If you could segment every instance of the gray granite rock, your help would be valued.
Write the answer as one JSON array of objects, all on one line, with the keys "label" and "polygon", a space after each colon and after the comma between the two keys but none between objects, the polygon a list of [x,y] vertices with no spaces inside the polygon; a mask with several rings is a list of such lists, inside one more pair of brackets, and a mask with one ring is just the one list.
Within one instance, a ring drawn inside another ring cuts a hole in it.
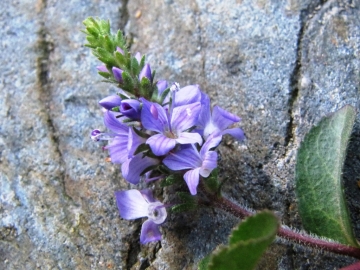
[{"label": "gray granite rock", "polygon": [[[222,211],[209,209],[197,212],[171,216],[162,228],[164,236],[162,242],[141,246],[138,240],[141,221],[125,221],[120,219],[114,202],[113,191],[131,187],[122,179],[117,167],[105,161],[106,155],[98,145],[89,140],[89,132],[94,128],[103,128],[101,111],[97,104],[98,100],[116,91],[115,87],[101,82],[94,66],[99,64],[84,45],[82,21],[89,16],[98,16],[111,21],[113,30],[124,29],[131,43],[131,51],[145,53],[149,62],[157,71],[157,78],[178,82],[182,85],[197,84],[211,96],[213,102],[240,116],[248,140],[239,144],[227,136],[220,150],[220,177],[224,182],[224,194],[236,202],[258,210],[267,208],[276,212],[285,225],[301,229],[294,193],[293,175],[296,152],[305,133],[324,116],[348,103],[359,108],[360,25],[359,20],[360,3],[353,1],[302,1],[298,0],[278,1],[249,0],[219,1],[214,0],[180,1],[55,1],[5,0],[0,3],[1,49],[2,68],[0,86],[0,218],[0,269],[196,269],[196,263],[219,244],[226,242],[227,236],[239,220]],[[320,252],[289,243],[278,242],[269,249],[258,269],[330,269],[342,267],[353,262],[353,258]],[[358,210],[360,193],[355,181],[359,174],[360,119],[358,115],[351,142],[344,175],[352,216],[358,237],[360,233]]]}]

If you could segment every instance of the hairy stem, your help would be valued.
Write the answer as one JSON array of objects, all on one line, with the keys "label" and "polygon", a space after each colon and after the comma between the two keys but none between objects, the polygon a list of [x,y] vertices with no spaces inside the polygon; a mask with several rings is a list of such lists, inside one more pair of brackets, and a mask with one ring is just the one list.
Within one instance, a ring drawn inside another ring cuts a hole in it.
[{"label": "hairy stem", "polygon": [[[314,238],[309,235],[302,233],[295,232],[283,225],[279,229],[277,235],[282,238],[301,244],[314,248],[320,249],[339,254],[354,257],[360,259],[360,249],[333,242],[328,242],[320,239]],[[213,205],[230,213],[237,217],[243,219],[254,214],[243,208],[239,206],[227,199],[208,192],[206,189],[201,189],[207,196]]]}]

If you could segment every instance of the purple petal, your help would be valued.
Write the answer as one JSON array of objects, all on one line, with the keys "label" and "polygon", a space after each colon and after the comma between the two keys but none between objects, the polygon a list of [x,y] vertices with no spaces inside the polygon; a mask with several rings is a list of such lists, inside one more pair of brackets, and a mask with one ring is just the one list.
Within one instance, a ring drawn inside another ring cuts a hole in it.
[{"label": "purple petal", "polygon": [[142,194],[137,190],[132,189],[134,190],[120,191],[116,191],[115,194],[116,201],[120,214],[121,217],[128,220],[135,219],[143,217],[146,217],[148,214],[148,208],[149,204],[146,201]]},{"label": "purple petal", "polygon": [[140,190],[140,192],[148,203],[153,202],[155,202],[156,201],[153,196],[152,191],[149,189],[143,189],[145,190]]},{"label": "purple petal", "polygon": [[134,153],[136,150],[141,144],[146,143],[146,139],[139,136],[132,128],[129,129],[128,144],[127,142],[128,158],[129,158],[133,157]]},{"label": "purple petal", "polygon": [[132,120],[140,120],[141,109],[140,108],[140,103],[138,100],[132,99],[121,100],[120,112],[124,115]]},{"label": "purple petal", "polygon": [[202,93],[201,108],[201,109],[198,120],[198,126],[203,129],[204,129],[209,122],[210,122],[211,118],[211,117],[210,98],[204,93]]},{"label": "purple petal", "polygon": [[184,178],[192,195],[196,195],[197,193],[197,187],[199,183],[199,174],[200,168],[195,168],[197,169],[190,170],[184,174]]},{"label": "purple petal", "polygon": [[218,156],[217,152],[213,151],[210,151],[205,154],[203,162],[200,170],[200,174],[204,177],[208,177],[210,175],[211,171],[217,167],[217,160]]},{"label": "purple petal", "polygon": [[124,54],[124,51],[119,47],[117,47],[116,51],[117,51],[122,54]]},{"label": "purple petal", "polygon": [[115,136],[106,147],[106,148],[109,152],[111,158],[111,162],[115,164],[120,164],[124,163],[127,159],[128,155],[128,150],[127,146],[128,144],[127,140],[127,136],[121,135],[119,136]]},{"label": "purple petal", "polygon": [[209,136],[204,144],[201,149],[200,152],[201,157],[202,157],[212,148],[217,147],[220,143],[222,139],[222,136],[219,134],[218,136],[214,136],[214,135]]},{"label": "purple petal", "polygon": [[223,109],[218,106],[215,106],[213,109],[212,116],[212,120],[214,123],[221,131],[225,129],[232,124],[240,121],[240,118],[233,114]]},{"label": "purple petal", "polygon": [[118,134],[125,135],[127,136],[129,128],[115,117],[114,113],[110,111],[106,111],[104,114],[104,123],[107,128],[114,132]]},{"label": "purple petal", "polygon": [[122,76],[123,70],[119,69],[121,68],[113,67],[112,70],[115,80],[121,83],[123,82]]},{"label": "purple petal", "polygon": [[158,94],[159,96],[168,88],[168,84],[166,80],[159,80],[156,85],[157,85],[158,90]]},{"label": "purple petal", "polygon": [[109,72],[105,65],[101,65],[97,66],[98,71],[108,73]]},{"label": "purple petal", "polygon": [[150,242],[157,241],[161,240],[161,234],[159,228],[158,229],[159,226],[149,219],[143,223],[141,230],[140,240],[141,244],[145,244]]},{"label": "purple petal", "polygon": [[169,154],[163,161],[163,162],[166,166],[172,170],[176,171],[180,170],[191,169],[199,167],[201,167],[202,163],[202,160],[198,152],[193,147],[185,149],[179,151],[175,153],[169,153]]},{"label": "purple petal", "polygon": [[229,134],[235,138],[235,139],[240,140],[240,141],[245,139],[245,135],[242,129],[240,128],[233,128],[231,129],[227,129],[222,132],[222,134]]},{"label": "purple petal", "polygon": [[[152,76],[151,69],[149,64],[146,64],[141,71],[139,75],[139,80],[141,81],[144,77],[148,79],[151,83],[152,81]],[[139,62],[140,64],[140,61]]]},{"label": "purple petal", "polygon": [[179,134],[177,139],[176,140],[177,143],[182,144],[186,144],[197,143],[200,145],[201,145],[203,141],[201,135],[197,133],[183,132]]},{"label": "purple petal", "polygon": [[[142,100],[143,106],[141,112],[141,121],[143,126],[147,129],[152,131],[161,132],[161,133],[169,129],[169,125],[166,113],[163,107],[162,108],[159,104],[150,102],[143,98],[140,98],[141,102]],[[156,116],[154,110],[156,110]]]},{"label": "purple petal", "polygon": [[105,98],[98,102],[104,108],[108,110],[110,110],[115,107],[120,106],[121,102],[121,98],[117,95],[112,95]]},{"label": "purple petal", "polygon": [[178,91],[176,92],[175,97],[175,101],[174,105],[176,106],[180,106],[189,104],[197,102],[200,102],[201,98],[201,91],[199,86],[197,85],[190,85],[182,88]]},{"label": "purple petal", "polygon": [[150,147],[153,153],[157,156],[161,156],[166,154],[175,147],[176,143],[176,140],[165,136],[162,134],[156,134],[147,139],[146,143],[149,144]]},{"label": "purple petal", "polygon": [[124,179],[133,184],[138,184],[140,180],[140,175],[143,171],[151,166],[159,164],[159,160],[148,157],[143,157],[142,153],[139,154],[135,155],[133,158],[129,159],[123,163],[121,168]]},{"label": "purple petal", "polygon": [[142,58],[140,53],[138,51],[135,55],[135,57],[137,60],[140,65],[141,59]]},{"label": "purple petal", "polygon": [[177,107],[174,108],[172,113],[171,120],[171,125],[173,132],[180,132],[190,128],[196,124],[201,108],[200,102],[195,102],[197,103],[194,103]]}]

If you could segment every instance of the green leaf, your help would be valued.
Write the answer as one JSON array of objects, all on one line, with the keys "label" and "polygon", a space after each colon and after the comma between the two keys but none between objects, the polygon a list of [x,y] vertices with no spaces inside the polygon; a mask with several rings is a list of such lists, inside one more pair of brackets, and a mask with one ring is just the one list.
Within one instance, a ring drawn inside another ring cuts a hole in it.
[{"label": "green leaf", "polygon": [[201,260],[198,266],[198,270],[207,270],[208,268],[209,263],[211,258],[209,254],[208,256],[207,256]]},{"label": "green leaf", "polygon": [[161,182],[160,186],[163,187],[169,186],[174,184],[183,182],[184,180],[183,181],[183,176],[180,174],[172,174],[167,177]]},{"label": "green leaf", "polygon": [[196,209],[197,205],[196,204],[188,203],[182,203],[184,204],[179,204],[171,207],[171,211],[174,213],[179,213],[189,211]]},{"label": "green leaf", "polygon": [[348,210],[346,206],[341,178],[344,161],[346,153],[346,149],[354,122],[356,113],[354,108],[350,106],[346,106],[333,114],[329,117],[322,119],[318,126],[312,128],[303,141],[298,152],[295,173],[297,195],[300,215],[305,229],[318,235],[333,239],[341,243],[357,247],[358,245],[352,230]]},{"label": "green leaf", "polygon": [[206,185],[211,191],[215,193],[219,193],[220,191],[220,184],[218,180],[218,168],[215,168],[212,172],[209,177],[205,178],[203,178]]},{"label": "green leaf", "polygon": [[209,270],[247,270],[254,269],[260,258],[267,248],[274,240],[280,224],[274,214],[269,211],[263,211],[244,220],[232,233],[229,240],[229,246],[222,247],[215,251],[215,253],[211,258],[208,267]]}]

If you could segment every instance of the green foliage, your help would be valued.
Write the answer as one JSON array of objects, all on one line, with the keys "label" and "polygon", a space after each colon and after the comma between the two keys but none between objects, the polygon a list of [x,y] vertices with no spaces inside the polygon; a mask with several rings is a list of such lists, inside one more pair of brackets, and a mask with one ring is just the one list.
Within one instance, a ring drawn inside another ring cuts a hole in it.
[{"label": "green foliage", "polygon": [[218,180],[218,168],[217,168],[212,171],[212,173],[207,178],[203,178],[206,185],[211,191],[215,193],[219,193],[220,191],[220,182]]},{"label": "green foliage", "polygon": [[341,178],[343,165],[347,146],[356,115],[354,107],[346,106],[341,109],[329,117],[325,118],[306,135],[298,152],[296,168],[296,191],[299,203],[299,211],[305,229],[318,235],[333,239],[347,245],[358,246],[351,227],[348,210],[345,202]]},{"label": "green foliage", "polygon": [[228,246],[223,246],[214,251],[211,257],[205,257],[199,266],[199,270],[247,270],[254,269],[260,258],[268,246],[272,243],[276,236],[277,230],[278,232],[279,223],[274,214],[269,211],[264,211],[246,219],[234,230],[230,236]]},{"label": "green foliage", "polygon": [[[139,75],[145,64],[145,56],[143,56],[139,63],[137,59],[130,54],[126,46],[126,41],[121,31],[119,31],[115,34],[112,34],[110,30],[110,22],[96,18],[96,19],[90,17],[83,21],[85,28],[82,32],[86,34],[86,38],[88,42],[85,46],[92,48],[92,52],[99,60],[105,64],[109,72],[98,72],[102,77],[106,78],[108,82],[111,82],[116,84],[131,95],[138,97],[142,96],[149,100],[152,96],[156,86],[152,81],[144,80],[139,81]],[[122,76],[122,82],[117,82],[114,77],[112,70],[113,67],[117,67],[123,71]],[[122,53],[116,49],[120,48],[124,52]],[[154,69],[152,79],[155,75],[155,71]]]},{"label": "green foliage", "polygon": [[164,179],[161,183],[161,187],[164,187],[169,186],[174,184],[183,182],[184,180],[183,181],[183,176],[180,174],[170,174],[169,176]]}]

